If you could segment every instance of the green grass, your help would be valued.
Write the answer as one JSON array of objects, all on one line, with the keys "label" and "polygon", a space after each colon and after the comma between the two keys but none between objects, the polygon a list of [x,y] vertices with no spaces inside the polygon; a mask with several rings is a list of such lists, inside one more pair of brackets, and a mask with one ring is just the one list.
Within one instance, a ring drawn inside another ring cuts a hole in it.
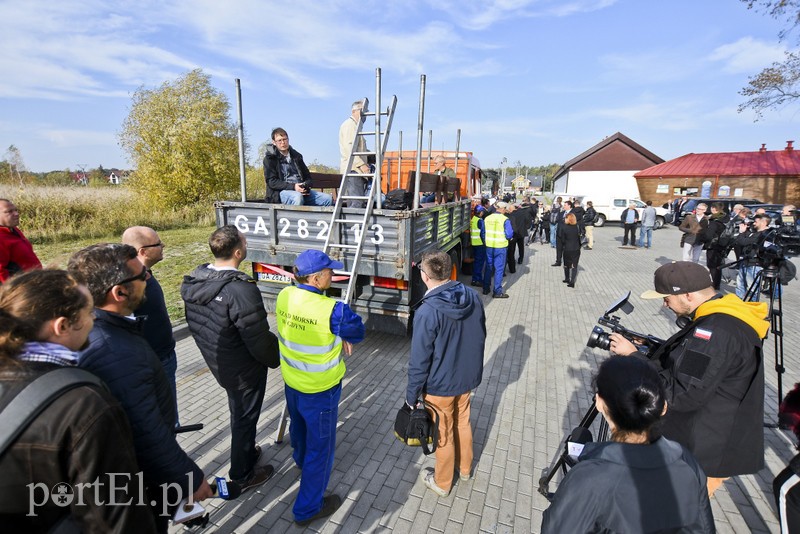
[{"label": "green grass", "polygon": [[[153,267],[153,272],[163,288],[168,311],[173,322],[184,320],[184,308],[179,292],[183,276],[190,273],[198,265],[213,261],[208,245],[208,237],[215,228],[215,225],[200,225],[194,227],[162,230],[156,228],[162,241],[166,244],[163,260]],[[33,246],[43,265],[61,268],[65,267],[72,253],[94,243],[105,242],[119,242],[120,234],[111,234],[98,238],[67,239]],[[249,267],[248,263],[243,266],[246,273]]]}]

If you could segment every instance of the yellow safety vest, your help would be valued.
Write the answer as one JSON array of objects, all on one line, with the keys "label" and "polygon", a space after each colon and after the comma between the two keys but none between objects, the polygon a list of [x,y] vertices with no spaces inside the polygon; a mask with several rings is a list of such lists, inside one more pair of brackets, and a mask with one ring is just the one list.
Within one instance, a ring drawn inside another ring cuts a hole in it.
[{"label": "yellow safety vest", "polygon": [[499,213],[495,213],[484,219],[485,233],[485,243],[486,247],[495,248],[507,248],[508,244],[508,239],[506,239],[505,234],[504,224],[508,217]]},{"label": "yellow safety vest", "polygon": [[471,228],[470,232],[471,244],[473,246],[483,246],[483,242],[480,235],[480,230],[478,226],[478,221],[481,221],[480,217],[473,215],[471,222]]},{"label": "yellow safety vest", "polygon": [[286,385],[303,393],[315,393],[325,391],[337,385],[343,378],[345,371],[345,364],[342,355],[342,341],[340,337],[333,334],[330,329],[330,318],[336,301],[320,294],[291,286],[283,289],[278,295],[276,305],[277,325],[281,364],[281,371]]}]

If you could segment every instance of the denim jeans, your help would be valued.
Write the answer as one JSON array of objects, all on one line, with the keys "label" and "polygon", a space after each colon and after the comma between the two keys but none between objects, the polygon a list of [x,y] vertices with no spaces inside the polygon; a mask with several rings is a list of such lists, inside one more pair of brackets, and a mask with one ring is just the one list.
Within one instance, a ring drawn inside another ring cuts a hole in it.
[{"label": "denim jeans", "polygon": [[332,206],[332,197],[328,194],[311,190],[307,195],[291,190],[282,190],[280,194],[281,203],[287,205]]},{"label": "denim jeans", "polygon": [[[739,298],[744,299],[756,276],[762,269],[759,265],[744,265],[739,268],[739,272],[737,280],[736,294]],[[760,301],[760,288],[755,288],[752,299],[754,301]]]},{"label": "denim jeans", "polygon": [[640,247],[644,246],[645,238],[646,236],[646,247],[649,248],[652,246],[652,235],[654,227],[652,226],[642,226],[639,237],[638,242],[638,246]]}]

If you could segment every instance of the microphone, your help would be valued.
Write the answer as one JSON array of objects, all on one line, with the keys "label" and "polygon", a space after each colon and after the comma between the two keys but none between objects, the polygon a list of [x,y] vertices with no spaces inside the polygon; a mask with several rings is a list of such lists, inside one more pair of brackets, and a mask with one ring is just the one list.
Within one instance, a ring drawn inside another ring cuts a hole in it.
[{"label": "microphone", "polygon": [[591,431],[585,427],[580,426],[573,429],[566,443],[566,457],[565,459],[570,466],[574,466],[578,462],[578,458],[582,452],[585,444],[593,441]]},{"label": "microphone", "polygon": [[223,477],[216,477],[215,482],[210,484],[210,486],[215,496],[224,500],[232,500],[238,498],[242,492],[241,486],[233,481],[227,480]]}]

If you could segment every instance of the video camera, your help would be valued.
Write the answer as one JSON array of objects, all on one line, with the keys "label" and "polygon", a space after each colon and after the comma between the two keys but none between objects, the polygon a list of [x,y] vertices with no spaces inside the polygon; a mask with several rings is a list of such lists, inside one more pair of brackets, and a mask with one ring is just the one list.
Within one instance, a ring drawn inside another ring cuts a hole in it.
[{"label": "video camera", "polygon": [[643,355],[649,356],[664,343],[664,340],[651,335],[638,333],[621,326],[619,317],[612,314],[621,308],[626,314],[630,314],[633,310],[633,305],[628,302],[631,293],[629,291],[607,309],[602,317],[598,318],[598,324],[605,326],[611,329],[610,333],[599,326],[595,326],[592,331],[586,345],[590,348],[598,348],[609,351],[611,342],[610,338],[611,333],[619,333],[626,339],[632,342]]}]

